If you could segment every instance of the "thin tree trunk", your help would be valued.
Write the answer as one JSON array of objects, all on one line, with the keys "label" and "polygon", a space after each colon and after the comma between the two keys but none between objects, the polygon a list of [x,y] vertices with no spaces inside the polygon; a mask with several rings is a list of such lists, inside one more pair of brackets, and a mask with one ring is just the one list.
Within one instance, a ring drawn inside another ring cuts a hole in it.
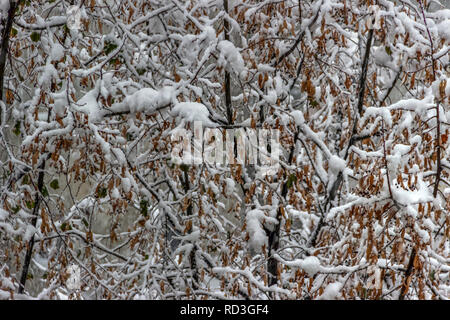
[{"label": "thin tree trunk", "polygon": [[398,300],[404,300],[405,297],[408,291],[409,286],[408,282],[410,281],[409,279],[413,271],[414,267],[414,261],[417,253],[416,248],[413,248],[411,252],[411,253],[408,264],[405,274],[405,278],[401,288],[400,294]]},{"label": "thin tree trunk", "polygon": [[[33,234],[27,245],[27,250],[24,261],[21,274],[19,287],[18,292],[20,294],[24,292],[25,286],[26,283],[34,246],[35,242],[35,237],[33,232]],[[41,193],[43,188],[44,182],[44,172],[46,160],[45,162],[44,160],[39,168],[40,170],[38,177],[38,192],[36,193],[34,206],[32,215],[33,217],[31,223],[34,228],[36,227],[39,211],[41,199]]]},{"label": "thin tree trunk", "polygon": [[[3,29],[2,36],[1,44],[0,59],[0,84],[1,88],[0,93],[0,100],[4,100],[3,99],[4,75],[5,71],[7,52],[8,53],[9,40],[15,12],[18,4],[16,1],[10,1],[10,7],[8,11],[8,15],[6,19],[6,23]],[[1,117],[1,109],[0,111],[0,119]]]},{"label": "thin tree trunk", "polygon": [[[277,217],[278,223],[273,231],[269,232],[268,241],[268,254],[269,258],[267,263],[268,281],[269,286],[276,285],[277,283],[278,266],[278,262],[273,255],[279,248],[280,242],[280,233],[282,214],[280,206],[277,211]],[[294,142],[291,148],[288,160],[288,164],[291,164],[294,156],[295,148],[298,136],[299,128],[294,137]],[[281,196],[285,201],[288,191],[288,185],[289,175],[283,184],[282,189]]]},{"label": "thin tree trunk", "polygon": [[[198,287],[199,273],[198,274],[196,258],[197,248],[195,242],[192,243],[193,246],[191,251],[189,257],[190,266],[192,274],[192,287],[195,291]],[[188,170],[184,170],[184,176],[183,187],[186,193],[188,193],[190,189]],[[190,202],[187,208],[186,216],[192,216],[193,212],[192,198],[189,199]],[[187,234],[192,232],[192,224],[189,230],[187,230]],[[194,295],[195,297],[195,293],[194,291]]]},{"label": "thin tree trunk", "polygon": [[[225,99],[226,111],[228,123],[229,124],[231,125],[233,121],[232,105],[231,96],[231,80],[229,71],[225,70]],[[223,24],[224,22],[224,38],[229,41],[229,23],[227,19],[225,18]],[[228,14],[228,0],[224,0],[223,3],[225,12]]]},{"label": "thin tree trunk", "polygon": [[[358,118],[362,115],[362,110],[364,102],[365,91],[367,76],[367,72],[374,30],[370,28],[369,32],[364,57],[362,62],[362,66],[361,73],[359,81],[359,89],[357,105],[357,110],[358,114],[355,116],[353,128],[351,137],[344,156],[344,160],[348,159],[350,147],[355,143],[356,139]],[[326,202],[325,207],[330,204],[330,208],[333,206],[332,203],[336,197],[339,188],[343,180],[342,172],[339,173],[330,190],[328,198]],[[313,233],[312,237],[310,238],[309,245],[313,247],[315,246],[320,231],[324,224],[324,219],[323,215],[322,215],[316,228]]]}]

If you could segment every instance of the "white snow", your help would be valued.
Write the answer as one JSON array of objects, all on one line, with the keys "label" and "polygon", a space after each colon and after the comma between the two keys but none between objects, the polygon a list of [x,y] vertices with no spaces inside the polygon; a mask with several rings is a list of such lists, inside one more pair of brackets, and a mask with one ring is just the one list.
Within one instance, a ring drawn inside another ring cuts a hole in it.
[{"label": "white snow", "polygon": [[313,277],[316,273],[320,271],[321,265],[320,267],[320,262],[318,258],[314,256],[310,256],[304,259],[303,259],[299,265],[300,268],[307,273],[309,277]]},{"label": "white snow", "polygon": [[436,25],[438,32],[439,36],[443,39],[445,39],[448,43],[450,40],[450,20],[446,19],[448,20],[445,20]]},{"label": "white snow", "polygon": [[53,61],[58,61],[62,59],[64,55],[64,50],[63,46],[58,43],[54,43],[52,46],[50,54],[52,62]]},{"label": "white snow", "polygon": [[231,178],[226,178],[225,183],[226,181],[226,187],[225,191],[227,196],[229,196],[233,194],[235,188],[235,184],[234,180],[230,179]]},{"label": "white snow", "polygon": [[425,203],[434,199],[427,185],[419,175],[417,186],[416,186],[417,190],[406,190],[401,187],[395,184],[391,186],[392,192],[395,199],[400,203],[408,206],[411,215],[414,216],[416,215],[416,210],[409,204],[414,203],[421,203],[419,202]]},{"label": "white snow", "polygon": [[113,190],[111,192],[111,198],[114,199],[119,199],[120,197],[120,193],[117,188],[113,188]]},{"label": "white snow", "polygon": [[85,94],[82,98],[77,101],[77,108],[82,112],[86,113],[89,117],[89,121],[96,122],[94,121],[100,120],[102,115],[101,113],[101,109],[97,101],[98,93],[98,87],[97,85],[94,89]]},{"label": "white snow", "polygon": [[245,67],[244,65],[244,61],[238,49],[234,45],[233,43],[227,40],[221,40],[218,45],[218,49],[220,53],[218,64],[223,66],[224,65],[230,66],[233,70],[239,74],[243,71]]},{"label": "white snow", "polygon": [[249,245],[252,250],[259,253],[262,249],[265,244],[266,248],[268,243],[268,238],[266,233],[263,227],[265,222],[271,221],[276,223],[277,221],[276,219],[266,216],[263,211],[258,209],[255,209],[248,212],[246,216],[246,225],[249,236]]},{"label": "white snow", "polygon": [[375,49],[373,56],[376,64],[380,66],[387,67],[389,67],[393,66],[391,64],[393,59],[387,52],[385,47],[384,46],[380,46]]},{"label": "white snow", "polygon": [[203,31],[200,35],[199,40],[201,41],[205,40],[209,43],[216,39],[216,31],[210,26],[206,26]]},{"label": "white snow", "polygon": [[82,48],[79,54],[79,57],[82,62],[86,62],[91,58],[88,52],[85,48]]},{"label": "white snow", "polygon": [[327,285],[322,294],[318,299],[319,300],[332,300],[337,299],[340,294],[340,290],[342,289],[342,284],[337,282],[335,282]]},{"label": "white snow", "polygon": [[38,84],[41,86],[45,85],[49,85],[51,80],[58,77],[58,73],[54,66],[50,63],[48,63],[42,68],[42,72],[40,76],[39,75]]},{"label": "white snow", "polygon": [[328,163],[329,165],[329,169],[332,173],[337,174],[345,169],[346,165],[346,161],[335,155],[332,155]]},{"label": "white snow", "polygon": [[[389,110],[392,106],[393,107],[398,105],[396,104],[389,106],[389,109],[384,107],[379,107],[381,108],[375,107],[368,107],[365,112],[362,121],[364,121],[368,118],[372,116],[374,117],[381,116],[388,126],[392,126],[392,118],[391,114]],[[405,102],[407,101],[406,99]]]},{"label": "white snow", "polygon": [[209,112],[205,105],[195,102],[180,102],[175,105],[172,110],[172,115],[177,116],[186,121],[192,122],[193,121],[200,121],[203,125],[211,127],[217,126],[209,119]]},{"label": "white snow", "polygon": [[122,180],[121,182],[122,188],[125,193],[128,193],[131,189],[131,182],[129,178],[125,177],[120,180]]},{"label": "white snow", "polygon": [[9,9],[10,5],[9,4],[9,0],[0,0],[0,11],[2,14],[6,14]]},{"label": "white snow", "polygon": [[300,110],[295,110],[290,113],[294,120],[297,125],[301,125],[305,122],[303,114]]},{"label": "white snow", "polygon": [[173,94],[173,89],[170,87],[165,87],[158,91],[150,88],[143,88],[128,96],[124,99],[123,104],[129,107],[130,113],[135,113],[140,111],[149,113],[153,112],[158,108],[169,104],[172,102]]},{"label": "white snow", "polygon": [[4,219],[8,218],[9,214],[6,210],[0,208],[0,220],[6,220]]},{"label": "white snow", "polygon": [[277,100],[277,94],[275,90],[269,90],[267,95],[263,95],[264,100],[268,102],[270,104],[275,104]]},{"label": "white snow", "polygon": [[32,225],[27,225],[24,236],[23,235],[23,239],[26,241],[29,241],[36,231],[36,227],[35,229]]},{"label": "white snow", "polygon": [[67,94],[66,90],[62,90],[61,92],[53,93],[51,95],[54,101],[53,105],[53,109],[59,117],[63,117],[64,114],[67,106],[68,106],[67,95]]}]

